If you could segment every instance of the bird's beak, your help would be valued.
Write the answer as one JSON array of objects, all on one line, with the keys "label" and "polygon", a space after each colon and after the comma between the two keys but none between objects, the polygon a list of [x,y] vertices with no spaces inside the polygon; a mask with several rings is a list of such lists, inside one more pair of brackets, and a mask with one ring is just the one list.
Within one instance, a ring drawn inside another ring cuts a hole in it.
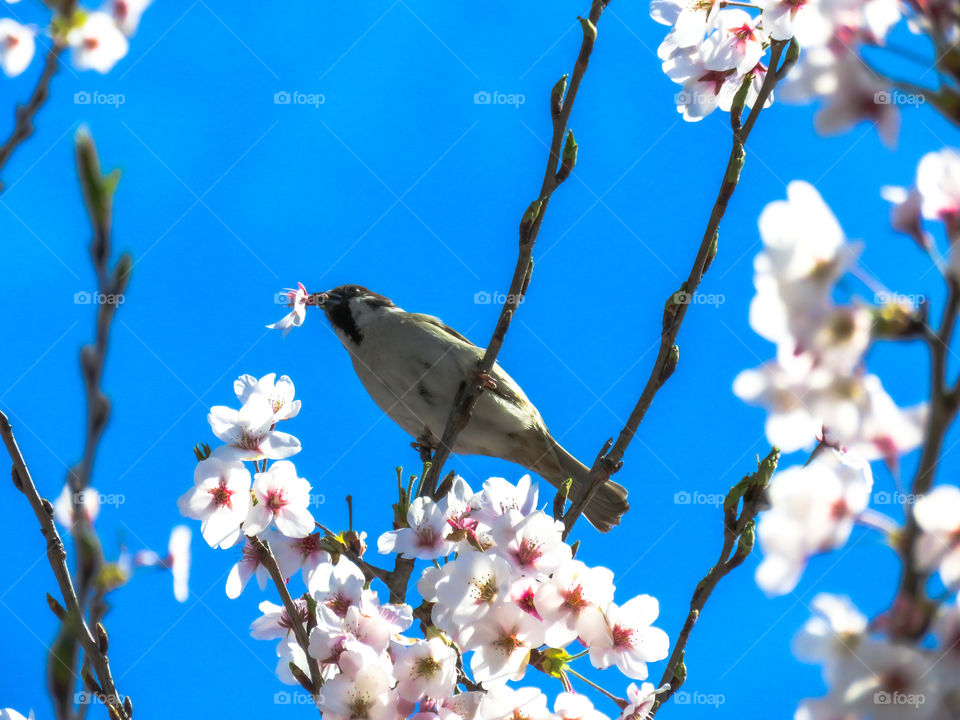
[{"label": "bird's beak", "polygon": [[319,298],[318,305],[322,308],[339,305],[343,301],[343,297],[341,294],[330,291],[328,292],[319,293]]}]

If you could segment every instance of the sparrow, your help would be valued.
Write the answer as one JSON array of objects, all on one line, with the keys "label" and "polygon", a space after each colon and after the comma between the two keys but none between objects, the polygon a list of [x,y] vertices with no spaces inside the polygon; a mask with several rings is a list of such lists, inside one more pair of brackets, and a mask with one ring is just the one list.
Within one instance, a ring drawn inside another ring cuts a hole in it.
[{"label": "sparrow", "polygon": [[[404,311],[388,298],[357,285],[343,285],[314,296],[352,360],[353,367],[363,386],[379,408],[423,446],[437,447],[461,383],[474,369],[485,351],[434,316]],[[578,497],[588,482],[589,469],[572,456],[552,437],[538,411],[518,385],[497,363],[489,374],[488,388],[480,397],[468,423],[458,437],[452,451],[457,454],[490,456],[508,460],[536,473],[556,487],[571,478],[570,497]],[[609,480],[595,495],[583,513],[589,522],[602,533],[610,530],[629,507],[625,488]]]}]

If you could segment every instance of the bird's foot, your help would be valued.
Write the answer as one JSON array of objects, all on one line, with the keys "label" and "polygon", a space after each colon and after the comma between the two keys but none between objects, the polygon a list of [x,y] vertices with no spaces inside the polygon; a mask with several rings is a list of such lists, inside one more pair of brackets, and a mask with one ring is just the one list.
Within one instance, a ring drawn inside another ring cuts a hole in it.
[{"label": "bird's foot", "polygon": [[496,382],[487,372],[471,371],[471,378],[480,386],[491,391],[495,391],[499,388]]}]

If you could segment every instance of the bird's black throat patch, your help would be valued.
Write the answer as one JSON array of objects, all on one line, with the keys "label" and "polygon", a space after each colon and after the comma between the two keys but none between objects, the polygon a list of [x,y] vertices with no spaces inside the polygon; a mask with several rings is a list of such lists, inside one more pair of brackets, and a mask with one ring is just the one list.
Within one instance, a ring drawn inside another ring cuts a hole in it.
[{"label": "bird's black throat patch", "polygon": [[362,333],[350,308],[350,300],[360,298],[371,308],[393,307],[394,303],[388,298],[373,292],[362,286],[356,285],[342,285],[327,292],[340,297],[340,301],[323,307],[327,317],[334,328],[340,330],[356,344],[360,344],[362,340]]}]

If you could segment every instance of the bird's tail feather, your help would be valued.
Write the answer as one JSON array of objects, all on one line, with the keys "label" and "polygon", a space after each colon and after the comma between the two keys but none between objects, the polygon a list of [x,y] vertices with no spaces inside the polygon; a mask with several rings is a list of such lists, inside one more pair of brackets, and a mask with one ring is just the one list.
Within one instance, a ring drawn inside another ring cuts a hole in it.
[{"label": "bird's tail feather", "polygon": [[[568,478],[573,479],[569,496],[574,502],[585,489],[589,479],[590,470],[570,454],[552,438],[547,436],[552,450],[544,454],[526,467],[557,487]],[[595,494],[583,513],[589,522],[600,532],[607,532],[620,523],[620,518],[629,508],[626,488],[612,481],[608,480]]]}]

